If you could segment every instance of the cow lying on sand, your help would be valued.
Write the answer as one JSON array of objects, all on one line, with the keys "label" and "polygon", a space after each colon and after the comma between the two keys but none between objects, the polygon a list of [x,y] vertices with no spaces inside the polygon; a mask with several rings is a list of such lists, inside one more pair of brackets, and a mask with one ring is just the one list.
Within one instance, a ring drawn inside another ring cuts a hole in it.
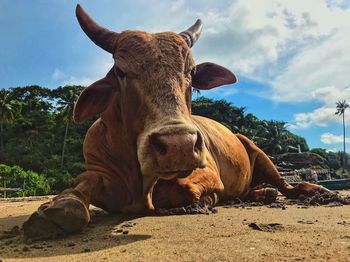
[{"label": "cow lying on sand", "polygon": [[24,230],[29,236],[40,237],[40,227],[47,231],[53,226],[57,226],[66,233],[73,233],[81,230],[90,220],[88,208],[91,204],[110,212],[136,212],[161,208],[179,207],[195,203],[215,205],[219,201],[237,198],[247,198],[263,201],[273,201],[278,193],[276,189],[259,187],[263,182],[273,185],[284,195],[293,199],[301,195],[313,195],[326,189],[319,186],[306,183],[293,187],[283,180],[269,158],[246,137],[233,134],[221,124],[207,118],[191,115],[192,87],[203,90],[237,82],[235,75],[227,69],[212,63],[195,64],[190,49],[199,37],[202,27],[200,19],[187,30],[179,34],[170,32],[152,34],[141,31],[125,31],[121,33],[112,32],[100,26],[78,5],[76,10],[76,14],[81,27],[87,35],[94,43],[113,55],[114,65],[104,78],[87,87],[81,94],[75,105],[74,120],[79,123],[91,116],[101,114],[100,118],[88,130],[84,143],[84,154],[87,170],[78,177],[74,188],[65,190],[50,202],[42,205],[24,224]]}]

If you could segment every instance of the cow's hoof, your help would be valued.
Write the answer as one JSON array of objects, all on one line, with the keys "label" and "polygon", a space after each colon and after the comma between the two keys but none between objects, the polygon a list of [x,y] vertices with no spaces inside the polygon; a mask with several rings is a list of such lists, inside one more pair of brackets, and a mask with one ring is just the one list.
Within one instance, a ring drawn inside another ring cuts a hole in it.
[{"label": "cow's hoof", "polygon": [[334,193],[333,192],[322,186],[303,181],[294,187],[291,191],[289,196],[286,197],[293,198],[310,197],[314,196],[318,194],[330,193]]},{"label": "cow's hoof", "polygon": [[274,188],[265,188],[265,199],[263,200],[264,204],[270,204],[276,202],[278,193],[278,190]]},{"label": "cow's hoof", "polygon": [[37,212],[33,213],[23,225],[23,229],[25,237],[34,240],[50,239],[80,232],[87,225],[90,220],[89,212],[85,205],[82,202],[75,198],[71,198],[67,197],[58,199],[50,203],[46,203],[40,206]]},{"label": "cow's hoof", "polygon": [[254,202],[256,201],[258,202],[262,202],[265,204],[270,204],[276,201],[278,193],[278,190],[274,188],[266,187],[267,188],[252,189],[249,193],[246,199]]}]

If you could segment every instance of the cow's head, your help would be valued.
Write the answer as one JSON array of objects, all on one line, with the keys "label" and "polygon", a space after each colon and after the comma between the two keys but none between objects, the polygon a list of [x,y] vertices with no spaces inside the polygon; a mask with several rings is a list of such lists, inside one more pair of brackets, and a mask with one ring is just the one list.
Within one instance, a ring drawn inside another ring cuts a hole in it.
[{"label": "cow's head", "polygon": [[218,86],[236,82],[235,75],[223,67],[212,63],[195,64],[190,49],[201,34],[202,24],[200,20],[187,30],[179,34],[170,32],[152,34],[141,31],[125,31],[121,33],[112,32],[100,26],[78,5],[76,11],[77,18],[83,30],[94,43],[113,55],[114,65],[106,77],[94,83],[83,91],[76,104],[73,118],[78,122],[84,121],[87,117],[104,112],[114,104],[128,133],[135,138],[135,144],[137,148],[137,155],[143,175],[156,174],[164,179],[187,175],[196,168],[203,168],[206,164],[206,150],[203,137],[191,119],[191,105],[192,87],[199,89],[210,89]]}]

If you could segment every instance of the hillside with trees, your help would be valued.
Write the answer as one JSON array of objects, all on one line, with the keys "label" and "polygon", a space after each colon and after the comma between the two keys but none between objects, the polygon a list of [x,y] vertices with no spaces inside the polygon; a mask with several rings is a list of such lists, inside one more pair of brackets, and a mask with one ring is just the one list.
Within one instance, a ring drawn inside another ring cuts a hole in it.
[{"label": "hillside with trees", "polygon": [[[83,86],[67,86],[54,89],[49,89],[38,86],[27,86],[0,90],[0,187],[22,188],[24,191],[16,194],[23,195],[36,195],[52,193],[56,193],[67,187],[67,183],[84,170],[84,161],[82,153],[82,146],[85,134],[96,118],[91,118],[82,124],[77,124],[72,121],[72,111],[76,100]],[[304,138],[290,132],[287,128],[287,123],[273,120],[261,120],[252,114],[246,112],[245,107],[237,107],[224,100],[212,100],[204,97],[200,97],[193,101],[193,114],[205,116],[220,122],[235,133],[240,133],[247,136],[269,155],[274,155],[289,152],[298,152],[298,145],[302,152],[309,151],[308,145]],[[320,149],[311,150],[326,160],[330,167],[337,169],[341,167],[341,153],[333,153]],[[346,159],[346,167],[349,168],[349,155]]]}]

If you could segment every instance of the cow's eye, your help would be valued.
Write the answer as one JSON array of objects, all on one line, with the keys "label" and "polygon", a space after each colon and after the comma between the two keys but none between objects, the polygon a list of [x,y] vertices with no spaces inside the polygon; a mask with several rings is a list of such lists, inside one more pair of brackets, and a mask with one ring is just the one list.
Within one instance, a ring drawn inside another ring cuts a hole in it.
[{"label": "cow's eye", "polygon": [[190,71],[191,78],[192,77],[194,76],[196,72],[196,68],[195,67],[191,69],[193,70]]},{"label": "cow's eye", "polygon": [[187,71],[186,74],[187,77],[190,78],[194,76],[195,72],[195,68],[191,68],[193,69]]},{"label": "cow's eye", "polygon": [[126,75],[121,69],[115,66],[114,67],[114,72],[115,76],[120,78],[124,78]]}]

